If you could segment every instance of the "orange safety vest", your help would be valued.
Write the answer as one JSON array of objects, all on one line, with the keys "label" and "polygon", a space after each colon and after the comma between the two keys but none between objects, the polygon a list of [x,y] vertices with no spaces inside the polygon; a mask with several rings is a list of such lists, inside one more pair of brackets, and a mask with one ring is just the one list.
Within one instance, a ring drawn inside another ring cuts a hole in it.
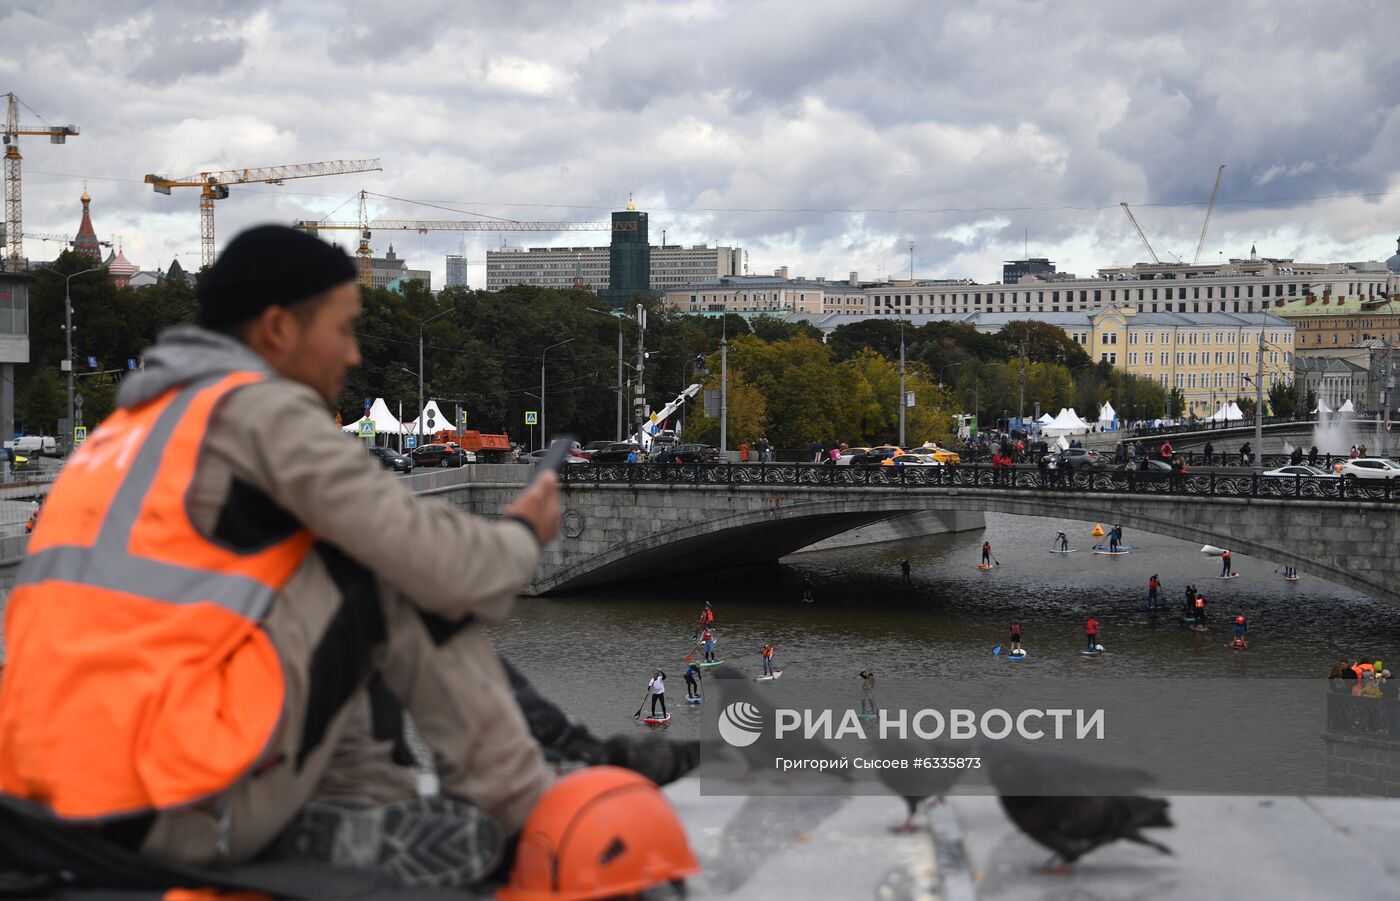
[{"label": "orange safety vest", "polygon": [[1202,597],[1197,597],[1194,602],[1195,609],[1203,609],[1204,605],[1204,601]]},{"label": "orange safety vest", "polygon": [[185,506],[210,423],[221,402],[235,389],[264,378],[256,372],[239,372],[171,389],[148,403],[114,412],[70,459],[49,495],[5,611],[10,663],[0,695],[0,791],[46,806],[61,818],[90,820],[181,806],[221,793],[257,765],[278,728],[284,704],[284,678],[278,652],[259,624],[314,544],[305,529],[262,549],[230,549],[197,531]]}]

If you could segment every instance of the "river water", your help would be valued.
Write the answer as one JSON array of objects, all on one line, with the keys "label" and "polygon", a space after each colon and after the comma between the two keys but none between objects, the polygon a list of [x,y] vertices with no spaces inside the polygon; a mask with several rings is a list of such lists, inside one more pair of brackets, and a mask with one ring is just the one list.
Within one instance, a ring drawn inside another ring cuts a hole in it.
[{"label": "river water", "polygon": [[[1123,543],[1140,549],[1122,558],[1092,555],[1091,523],[988,513],[985,529],[788,557],[776,578],[720,581],[683,575],[571,596],[521,599],[509,621],[493,629],[496,645],[548,696],[603,735],[636,726],[632,718],[654,667],[666,670],[673,738],[700,734],[699,710],[684,703],[684,663],[703,601],[711,600],[717,615],[717,656],[756,676],[761,673],[761,646],[771,640],[778,648],[775,663],[785,679],[848,679],[858,688],[857,672],[874,667],[882,680],[934,678],[1024,678],[1030,674],[1091,678],[1140,677],[1322,678],[1339,657],[1374,656],[1400,663],[1400,609],[1302,573],[1301,582],[1287,584],[1271,562],[1234,555],[1239,578],[1219,581],[1220,560],[1200,554],[1200,544],[1129,530]],[[1207,600],[1211,632],[1195,633],[1178,622],[1186,583],[1196,583]],[[1011,620],[1020,620],[1030,658],[1012,667],[992,656],[992,647],[1004,644]],[[1244,653],[1228,650],[1229,620],[1242,611],[1250,622],[1250,649]],[[1083,658],[1084,622],[1091,614],[1100,621],[1104,657]],[[1144,613],[1147,579],[1156,572],[1162,581],[1166,610],[1154,616]],[[1064,529],[1078,552],[1065,556],[1048,554],[1058,529]],[[977,568],[984,539],[1001,565],[986,573]],[[801,603],[801,574],[811,575],[816,602]],[[911,562],[913,586],[902,587],[899,561]]]}]

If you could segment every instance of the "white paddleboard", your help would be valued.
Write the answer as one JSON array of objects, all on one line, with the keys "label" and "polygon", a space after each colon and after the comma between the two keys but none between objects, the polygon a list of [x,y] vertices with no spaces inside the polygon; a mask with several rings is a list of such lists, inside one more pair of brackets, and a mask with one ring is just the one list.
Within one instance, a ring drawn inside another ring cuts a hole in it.
[{"label": "white paddleboard", "polygon": [[774,670],[773,674],[760,676],[755,678],[755,682],[763,682],[775,680],[781,676],[783,672],[782,670]]},{"label": "white paddleboard", "polygon": [[1290,582],[1295,583],[1299,581],[1301,577],[1295,576],[1285,576],[1284,579],[1286,582]]},{"label": "white paddleboard", "polygon": [[1015,651],[1008,654],[1007,657],[1010,660],[1019,660],[1023,659],[1028,655],[1024,648],[1019,651]]},{"label": "white paddleboard", "polygon": [[1216,578],[1223,579],[1231,579],[1239,577],[1240,574],[1237,570],[1231,573],[1232,574],[1219,576]]},{"label": "white paddleboard", "polygon": [[1096,649],[1092,650],[1085,648],[1080,651],[1081,655],[1088,656],[1096,656],[1104,652],[1104,645],[1096,645]]},{"label": "white paddleboard", "polygon": [[1073,553],[1077,551],[1077,549],[1060,550],[1056,549],[1048,550],[1048,553],[1053,554],[1065,555]]},{"label": "white paddleboard", "polygon": [[1224,554],[1224,549],[1209,545],[1204,545],[1201,549],[1200,553],[1210,556],[1218,557]]},{"label": "white paddleboard", "polygon": [[685,699],[687,703],[696,704],[701,703],[704,699],[701,697],[693,697]]},{"label": "white paddleboard", "polygon": [[1130,554],[1131,550],[1108,551],[1110,550],[1096,550],[1092,552],[1094,555],[1117,556]]}]

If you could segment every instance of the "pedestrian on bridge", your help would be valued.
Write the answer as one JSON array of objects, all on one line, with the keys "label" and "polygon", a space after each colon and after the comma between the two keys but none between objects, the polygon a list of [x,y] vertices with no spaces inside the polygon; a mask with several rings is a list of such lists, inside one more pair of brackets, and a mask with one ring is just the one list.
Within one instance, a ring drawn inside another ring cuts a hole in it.
[{"label": "pedestrian on bridge", "polygon": [[1310,447],[1308,455],[1308,464],[1311,466],[1316,467],[1318,459],[1319,452],[1317,447],[1314,445]]},{"label": "pedestrian on bridge", "polygon": [[1252,446],[1247,440],[1241,447],[1239,452],[1240,456],[1241,464],[1247,466],[1251,465],[1252,459]]},{"label": "pedestrian on bridge", "polygon": [[1301,447],[1295,447],[1290,455],[1290,463],[1295,466],[1300,465],[1303,458]]},{"label": "pedestrian on bridge", "polygon": [[1174,448],[1169,441],[1164,441],[1159,450],[1159,455],[1162,461],[1170,464],[1174,453]]},{"label": "pedestrian on bridge", "polygon": [[1203,465],[1208,466],[1212,465],[1213,451],[1213,444],[1208,440],[1203,449],[1204,463]]}]

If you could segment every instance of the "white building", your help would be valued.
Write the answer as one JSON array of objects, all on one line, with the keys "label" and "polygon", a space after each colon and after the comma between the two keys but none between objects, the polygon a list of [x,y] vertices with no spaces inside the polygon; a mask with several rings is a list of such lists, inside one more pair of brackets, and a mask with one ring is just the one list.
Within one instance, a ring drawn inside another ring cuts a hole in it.
[{"label": "white building", "polygon": [[864,314],[867,301],[864,288],[857,284],[788,277],[788,270],[784,267],[771,276],[726,276],[699,281],[666,290],[663,294],[663,304],[669,308],[684,312],[796,313],[817,316],[825,314]]},{"label": "white building", "polygon": [[[507,247],[487,252],[487,291],[498,291],[510,286],[523,285],[561,289],[579,286],[598,292],[608,288],[610,275],[610,247]],[[651,247],[650,284],[652,290],[661,291],[694,281],[732,275],[742,271],[743,253],[741,248],[725,247],[664,245]]]}]

